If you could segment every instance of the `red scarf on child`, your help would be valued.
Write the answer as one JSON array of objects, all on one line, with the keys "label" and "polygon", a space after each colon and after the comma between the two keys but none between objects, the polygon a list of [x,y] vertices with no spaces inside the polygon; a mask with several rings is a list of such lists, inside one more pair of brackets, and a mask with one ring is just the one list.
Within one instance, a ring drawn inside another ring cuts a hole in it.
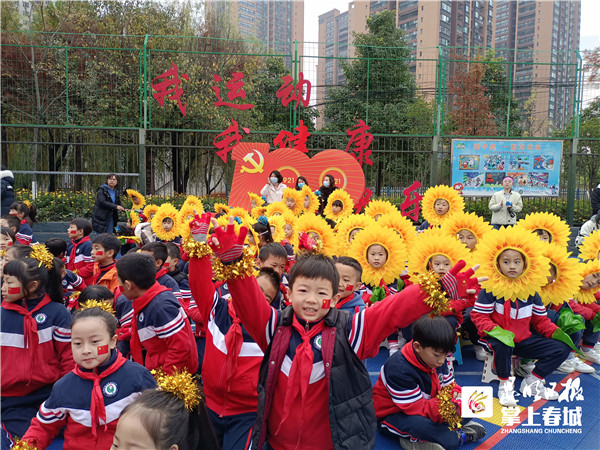
[{"label": "red scarf on child", "polygon": [[292,325],[300,335],[302,339],[302,343],[296,348],[296,352],[292,362],[289,374],[283,412],[281,421],[275,433],[279,432],[282,426],[289,416],[292,408],[298,408],[297,398],[299,395],[299,411],[297,415],[300,419],[307,413],[304,409],[304,404],[313,366],[314,355],[311,344],[312,338],[316,336],[324,330],[325,326],[323,319],[308,330],[300,324],[294,313]]},{"label": "red scarf on child", "polygon": [[117,356],[115,362],[101,373],[99,375],[96,368],[90,372],[83,372],[79,366],[77,366],[73,369],[73,373],[83,379],[93,381],[93,387],[91,397],[91,404],[90,408],[91,420],[92,434],[94,437],[97,435],[96,431],[97,423],[100,423],[98,419],[104,421],[105,432],[107,428],[106,418],[106,414],[103,395],[100,386],[100,380],[116,372],[119,368],[125,364],[126,360],[120,353],[119,351],[116,351]]},{"label": "red scarf on child", "polygon": [[243,335],[241,327],[241,321],[237,315],[231,301],[228,301],[228,310],[230,317],[234,320],[225,337],[225,343],[227,350],[225,370],[226,368],[226,384],[227,392],[230,392],[231,383],[237,374],[236,372],[237,366],[237,361],[243,342]]},{"label": "red scarf on child", "polygon": [[75,264],[76,251],[78,246],[84,242],[90,241],[90,240],[89,236],[85,236],[78,241],[72,240],[72,242],[73,246],[69,255],[67,268],[71,270],[74,266],[72,265]]},{"label": "red scarf on child", "polygon": [[155,279],[157,280],[163,276],[163,275],[167,274],[168,270],[169,269],[162,267],[164,268],[159,269],[156,274],[156,278]]},{"label": "red scarf on child", "polygon": [[133,307],[134,315],[131,322],[131,338],[130,343],[132,356],[134,361],[142,365],[144,364],[143,360],[142,347],[137,330],[137,326],[138,316],[141,312],[156,296],[162,292],[169,290],[169,289],[155,282],[143,295],[138,298],[133,300]]},{"label": "red scarf on child", "polygon": [[14,311],[24,316],[24,348],[29,349],[28,351],[30,366],[28,373],[28,385],[30,384],[37,354],[37,347],[39,343],[39,337],[37,331],[37,322],[33,316],[38,311],[51,302],[51,300],[48,295],[45,295],[39,303],[30,311],[27,308],[26,299],[23,300],[23,306],[11,302],[3,301],[1,306],[5,309]]}]

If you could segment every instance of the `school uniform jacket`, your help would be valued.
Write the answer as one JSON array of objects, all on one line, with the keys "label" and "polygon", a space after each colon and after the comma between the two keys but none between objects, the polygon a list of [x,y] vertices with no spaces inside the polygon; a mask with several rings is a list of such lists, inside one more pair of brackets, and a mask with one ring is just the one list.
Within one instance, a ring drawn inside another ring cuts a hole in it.
[{"label": "school uniform jacket", "polygon": [[87,285],[93,284],[93,277],[94,263],[91,256],[92,244],[89,236],[85,236],[77,241],[73,240],[68,244],[66,256],[66,268],[75,272],[82,277]]},{"label": "school uniform jacket", "polygon": [[104,267],[100,267],[99,263],[94,263],[93,274],[93,284],[107,287],[114,295],[119,289],[119,284],[116,267],[116,265],[113,261],[113,263],[108,265]]},{"label": "school uniform jacket", "polygon": [[531,328],[549,339],[557,328],[547,316],[546,309],[537,293],[525,300],[513,301],[495,297],[484,289],[482,289],[471,313],[471,318],[481,336],[486,336],[485,331],[489,331],[498,326],[515,334],[514,342],[518,343],[532,336]]},{"label": "school uniform jacket", "polygon": [[446,363],[437,368],[430,368],[422,361],[414,351],[412,340],[398,352],[391,356],[381,368],[379,377],[373,389],[373,398],[377,420],[381,420],[389,415],[401,412],[407,415],[418,415],[426,417],[437,423],[444,423],[439,411],[439,402],[436,398],[440,389],[454,382],[454,377]]},{"label": "school uniform jacket", "polygon": [[72,292],[77,291],[81,291],[87,287],[86,283],[83,280],[80,276],[70,270],[66,270],[66,274],[62,279],[61,283],[66,296],[68,297]]},{"label": "school uniform jacket", "polygon": [[33,235],[33,231],[27,220],[24,218],[21,222],[19,230],[15,236],[18,244],[28,245],[37,244],[38,242]]},{"label": "school uniform jacket", "polygon": [[[296,350],[303,339],[295,329],[291,327],[289,340],[279,345],[288,345],[277,375],[270,375],[266,383],[266,409],[259,408],[256,432],[260,434],[260,442],[253,437],[253,447],[263,441],[267,433],[270,444],[275,448],[293,446],[300,441],[300,448],[311,449],[342,448],[342,442],[360,438],[358,429],[348,429],[342,425],[343,419],[335,415],[336,408],[330,407],[330,386],[326,375],[331,370],[331,383],[345,383],[332,376],[334,371],[330,361],[324,363],[321,348],[323,344],[322,335],[326,333],[338,333],[329,324],[321,334],[311,340],[314,360],[305,400],[307,411],[297,413],[305,415],[303,429],[291,414],[280,429],[285,430],[276,436],[272,434],[280,425],[288,378]],[[347,323],[343,326],[349,351],[355,353],[359,360],[374,357],[378,352],[381,341],[397,328],[403,328],[431,310],[423,301],[428,296],[415,284],[356,314],[347,316]],[[289,314],[291,310],[278,311],[266,302],[254,277],[228,280],[234,306],[249,333],[264,351],[272,352],[270,346],[276,334],[282,332],[278,325],[283,314]],[[344,352],[337,336],[330,357],[336,362],[336,352]],[[334,309],[327,314],[336,317],[335,321],[337,325],[341,315],[348,314]],[[334,395],[332,400],[344,402]],[[351,422],[360,426],[354,418]]]},{"label": "school uniform jacket", "polygon": [[341,300],[335,305],[338,310],[342,310],[347,311],[351,314],[357,313],[361,311],[365,308],[365,304],[362,298],[362,294],[360,291],[356,291],[351,295]]},{"label": "school uniform jacket", "polygon": [[184,309],[184,311],[188,311],[184,304],[178,283],[169,275],[166,268],[161,268],[156,275],[156,280],[160,285],[170,289],[175,297]]},{"label": "school uniform jacket", "polygon": [[192,297],[191,291],[187,274],[186,274],[177,267],[175,269],[167,274],[177,283],[180,292],[182,303],[187,313],[190,306],[190,302]]},{"label": "school uniform jacket", "polygon": [[[61,377],[74,368],[70,342],[72,317],[68,310],[61,304],[56,302],[50,302],[34,314],[37,325],[38,344],[34,367],[30,367],[28,349],[24,349],[24,316],[15,311],[2,308],[0,317],[1,341],[1,367],[0,388],[2,396],[11,397],[25,396],[41,388],[54,383]],[[43,298],[27,301],[27,308],[31,311]]]},{"label": "school uniform jacket", "polygon": [[[236,377],[227,385],[227,357],[229,350],[226,345],[225,337],[233,324],[234,318],[230,309],[229,301],[219,296],[212,282],[212,272],[210,258],[190,258],[190,284],[197,311],[204,326],[206,334],[206,343],[202,375],[207,407],[222,417],[252,412],[256,412],[258,396],[256,390],[260,365],[263,357],[263,352],[259,346],[248,333],[243,324],[240,324],[243,341],[237,357],[235,369]],[[263,295],[263,302],[267,304],[266,300]]]},{"label": "school uniform jacket", "polygon": [[[83,379],[72,371],[56,382],[48,399],[41,405],[36,417],[33,418],[23,440],[42,449],[47,447],[65,424],[63,450],[107,450],[111,448],[117,423],[122,410],[131,403],[146,389],[156,388],[156,383],[149,371],[137,363],[128,360],[113,373],[100,380],[100,386],[103,396],[106,414],[106,431],[104,426],[105,422],[100,419],[96,428],[97,438],[92,437],[90,409],[93,381]],[[113,350],[108,362],[97,367],[100,374],[116,362],[117,351]],[[82,371],[90,372],[82,367]]]}]

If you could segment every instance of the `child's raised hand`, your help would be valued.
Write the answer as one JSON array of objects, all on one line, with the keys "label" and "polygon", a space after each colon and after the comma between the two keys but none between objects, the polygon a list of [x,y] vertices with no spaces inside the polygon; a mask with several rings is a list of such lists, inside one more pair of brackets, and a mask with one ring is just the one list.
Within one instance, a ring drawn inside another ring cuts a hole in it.
[{"label": "child's raised hand", "polygon": [[472,275],[479,269],[480,265],[478,264],[464,272],[460,272],[466,265],[465,261],[459,260],[441,279],[442,285],[452,300],[464,298],[469,294],[471,295],[476,293],[478,284],[488,280],[488,277],[477,278]]},{"label": "child's raised hand", "polygon": [[211,222],[214,228],[214,233],[208,243],[216,257],[220,259],[223,264],[230,264],[240,259],[243,252],[243,246],[248,230],[246,227],[241,227],[238,237],[235,235],[234,218],[230,215],[227,227],[225,231],[220,227],[216,219],[212,218]]},{"label": "child's raised hand", "polygon": [[193,237],[195,241],[200,242],[206,242],[211,217],[211,213],[205,213],[200,217],[194,208],[194,218],[189,224],[190,229]]}]

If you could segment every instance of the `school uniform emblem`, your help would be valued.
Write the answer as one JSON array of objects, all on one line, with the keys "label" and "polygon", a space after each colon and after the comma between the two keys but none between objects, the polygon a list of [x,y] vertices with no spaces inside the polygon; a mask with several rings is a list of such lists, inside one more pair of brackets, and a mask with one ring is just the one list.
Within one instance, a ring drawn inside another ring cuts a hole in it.
[{"label": "school uniform emblem", "polygon": [[44,313],[40,313],[35,316],[35,319],[38,324],[42,324],[46,321],[47,317]]},{"label": "school uniform emblem", "polygon": [[142,311],[138,317],[139,322],[143,322],[144,318],[144,314]]},{"label": "school uniform emblem", "polygon": [[321,350],[322,344],[322,335],[320,334],[316,336],[313,341],[315,346],[318,350]]},{"label": "school uniform emblem", "polygon": [[113,397],[117,394],[118,390],[118,385],[114,382],[109,382],[104,386],[103,391],[104,395],[108,397]]}]

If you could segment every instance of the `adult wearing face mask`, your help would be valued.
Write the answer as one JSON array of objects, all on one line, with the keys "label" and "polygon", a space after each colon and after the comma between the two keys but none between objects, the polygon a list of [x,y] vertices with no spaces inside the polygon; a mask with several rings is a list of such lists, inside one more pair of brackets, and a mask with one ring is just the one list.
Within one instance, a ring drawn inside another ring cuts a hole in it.
[{"label": "adult wearing face mask", "polygon": [[512,189],[513,185],[513,179],[510,177],[505,177],[502,182],[503,190],[498,192],[494,193],[489,202],[489,208],[492,212],[491,224],[495,229],[499,229],[502,226],[511,226],[516,224],[517,219],[516,214],[522,210],[523,206],[521,195]]},{"label": "adult wearing face mask", "polygon": [[299,176],[296,181],[295,189],[298,191],[301,191],[304,186],[307,185],[308,187],[309,184],[307,179],[303,176]]},{"label": "adult wearing face mask", "polygon": [[319,188],[320,194],[320,206],[318,211],[322,215],[324,210],[327,205],[328,199],[331,193],[338,188],[335,184],[335,180],[332,174],[328,174],[324,176],[323,185]]},{"label": "adult wearing face mask", "polygon": [[288,187],[282,183],[283,178],[280,172],[275,169],[269,176],[269,182],[262,188],[260,192],[261,196],[265,198],[267,204],[278,202],[283,200],[283,191]]}]

